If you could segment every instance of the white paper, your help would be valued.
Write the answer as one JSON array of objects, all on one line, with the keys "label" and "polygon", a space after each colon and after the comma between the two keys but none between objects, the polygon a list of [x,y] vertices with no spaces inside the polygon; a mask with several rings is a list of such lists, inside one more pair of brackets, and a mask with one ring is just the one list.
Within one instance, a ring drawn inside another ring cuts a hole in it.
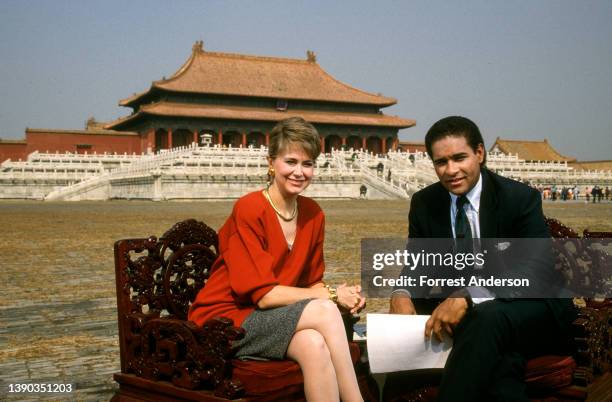
[{"label": "white paper", "polygon": [[367,347],[370,369],[372,373],[381,373],[408,370],[443,368],[452,346],[452,340],[449,336],[439,343],[434,337],[427,339],[424,335],[425,324],[429,317],[428,315],[371,314],[367,314]]}]

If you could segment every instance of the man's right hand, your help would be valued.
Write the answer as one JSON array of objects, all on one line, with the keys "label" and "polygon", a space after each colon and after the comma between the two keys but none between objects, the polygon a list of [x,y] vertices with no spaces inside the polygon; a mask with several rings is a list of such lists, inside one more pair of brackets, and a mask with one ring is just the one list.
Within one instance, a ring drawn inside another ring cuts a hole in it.
[{"label": "man's right hand", "polygon": [[415,315],[416,311],[413,303],[410,297],[406,294],[401,293],[397,293],[391,296],[389,314],[400,314]]}]

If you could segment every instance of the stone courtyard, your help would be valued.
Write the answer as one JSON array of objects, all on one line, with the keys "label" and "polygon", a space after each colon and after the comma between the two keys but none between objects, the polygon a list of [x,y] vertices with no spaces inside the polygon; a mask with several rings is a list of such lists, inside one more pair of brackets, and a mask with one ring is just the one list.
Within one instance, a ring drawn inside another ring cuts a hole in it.
[{"label": "stone courtyard", "polygon": [[[109,400],[116,388],[111,375],[119,370],[119,354],[117,336],[113,244],[117,239],[161,234],[176,222],[188,218],[197,218],[218,229],[230,212],[233,202],[135,202],[123,201],[66,203],[56,202],[2,201],[0,205],[0,223],[5,233],[0,243],[2,291],[0,295],[0,400]],[[407,236],[408,201],[355,201],[321,201],[327,217],[325,250],[327,267],[327,281],[334,283],[359,281],[359,240],[363,237]],[[593,230],[612,230],[612,203],[586,204],[581,202],[555,203],[549,202],[544,207],[546,215],[560,220],[578,231],[588,227]],[[69,394],[27,394],[9,393],[9,384],[72,384],[73,392]],[[367,312],[383,312],[387,309],[386,300],[369,300]]]}]

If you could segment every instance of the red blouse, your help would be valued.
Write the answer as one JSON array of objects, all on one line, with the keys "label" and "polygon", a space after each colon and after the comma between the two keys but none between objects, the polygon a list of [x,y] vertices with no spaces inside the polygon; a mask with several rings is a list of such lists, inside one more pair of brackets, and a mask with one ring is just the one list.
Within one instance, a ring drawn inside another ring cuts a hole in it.
[{"label": "red blouse", "polygon": [[204,288],[200,290],[190,309],[188,319],[201,326],[207,320],[216,316],[223,316],[233,320],[235,326],[240,326],[245,318],[255,309],[258,301],[276,285],[299,287],[309,287],[322,281],[324,270],[323,251],[324,229],[324,214],[316,202],[306,197],[298,196],[298,213],[296,234],[292,249],[289,250],[276,213],[260,190],[246,195],[237,201],[230,216],[219,231],[219,256],[213,265],[210,276]]}]

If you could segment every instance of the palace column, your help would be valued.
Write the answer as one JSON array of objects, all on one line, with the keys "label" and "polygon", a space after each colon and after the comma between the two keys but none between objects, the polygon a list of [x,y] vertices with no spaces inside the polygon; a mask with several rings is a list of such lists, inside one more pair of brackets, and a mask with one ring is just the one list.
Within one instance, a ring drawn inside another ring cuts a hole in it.
[{"label": "palace column", "polygon": [[199,143],[198,138],[198,131],[196,128],[193,133],[193,142],[197,144]]},{"label": "palace column", "polygon": [[366,139],[364,136],[362,139],[362,149],[365,151],[367,151],[367,144]]},{"label": "palace column", "polygon": [[220,127],[218,134],[217,139],[218,137],[217,144],[220,146],[224,145],[223,144],[223,137],[222,130]]},{"label": "palace column", "polygon": [[320,138],[321,148],[322,153],[325,153],[325,137],[321,136]]},{"label": "palace column", "polygon": [[383,136],[382,141],[382,148],[381,153],[385,154],[386,152],[387,154],[386,141],[386,137]]},{"label": "palace column", "polygon": [[342,136],[341,139],[341,143],[342,149],[343,151],[346,147],[346,136]]},{"label": "palace column", "polygon": [[267,147],[269,146],[269,142],[270,136],[269,132],[266,132],[265,135],[265,146]]},{"label": "palace column", "polygon": [[396,150],[397,150],[398,145],[399,141],[398,137],[397,139],[396,137],[393,141],[392,149],[395,151]]},{"label": "palace column", "polygon": [[246,131],[244,131],[242,132],[242,136],[241,143],[243,148],[246,147],[247,141],[247,136]]},{"label": "palace column", "polygon": [[168,128],[167,135],[167,145],[168,149],[171,149],[173,145],[172,144],[172,129],[170,128]]},{"label": "palace column", "polygon": [[147,153],[150,152],[154,152],[156,151],[155,146],[155,128],[150,128],[146,134],[146,145],[145,150],[141,150],[141,152],[146,151]]}]

